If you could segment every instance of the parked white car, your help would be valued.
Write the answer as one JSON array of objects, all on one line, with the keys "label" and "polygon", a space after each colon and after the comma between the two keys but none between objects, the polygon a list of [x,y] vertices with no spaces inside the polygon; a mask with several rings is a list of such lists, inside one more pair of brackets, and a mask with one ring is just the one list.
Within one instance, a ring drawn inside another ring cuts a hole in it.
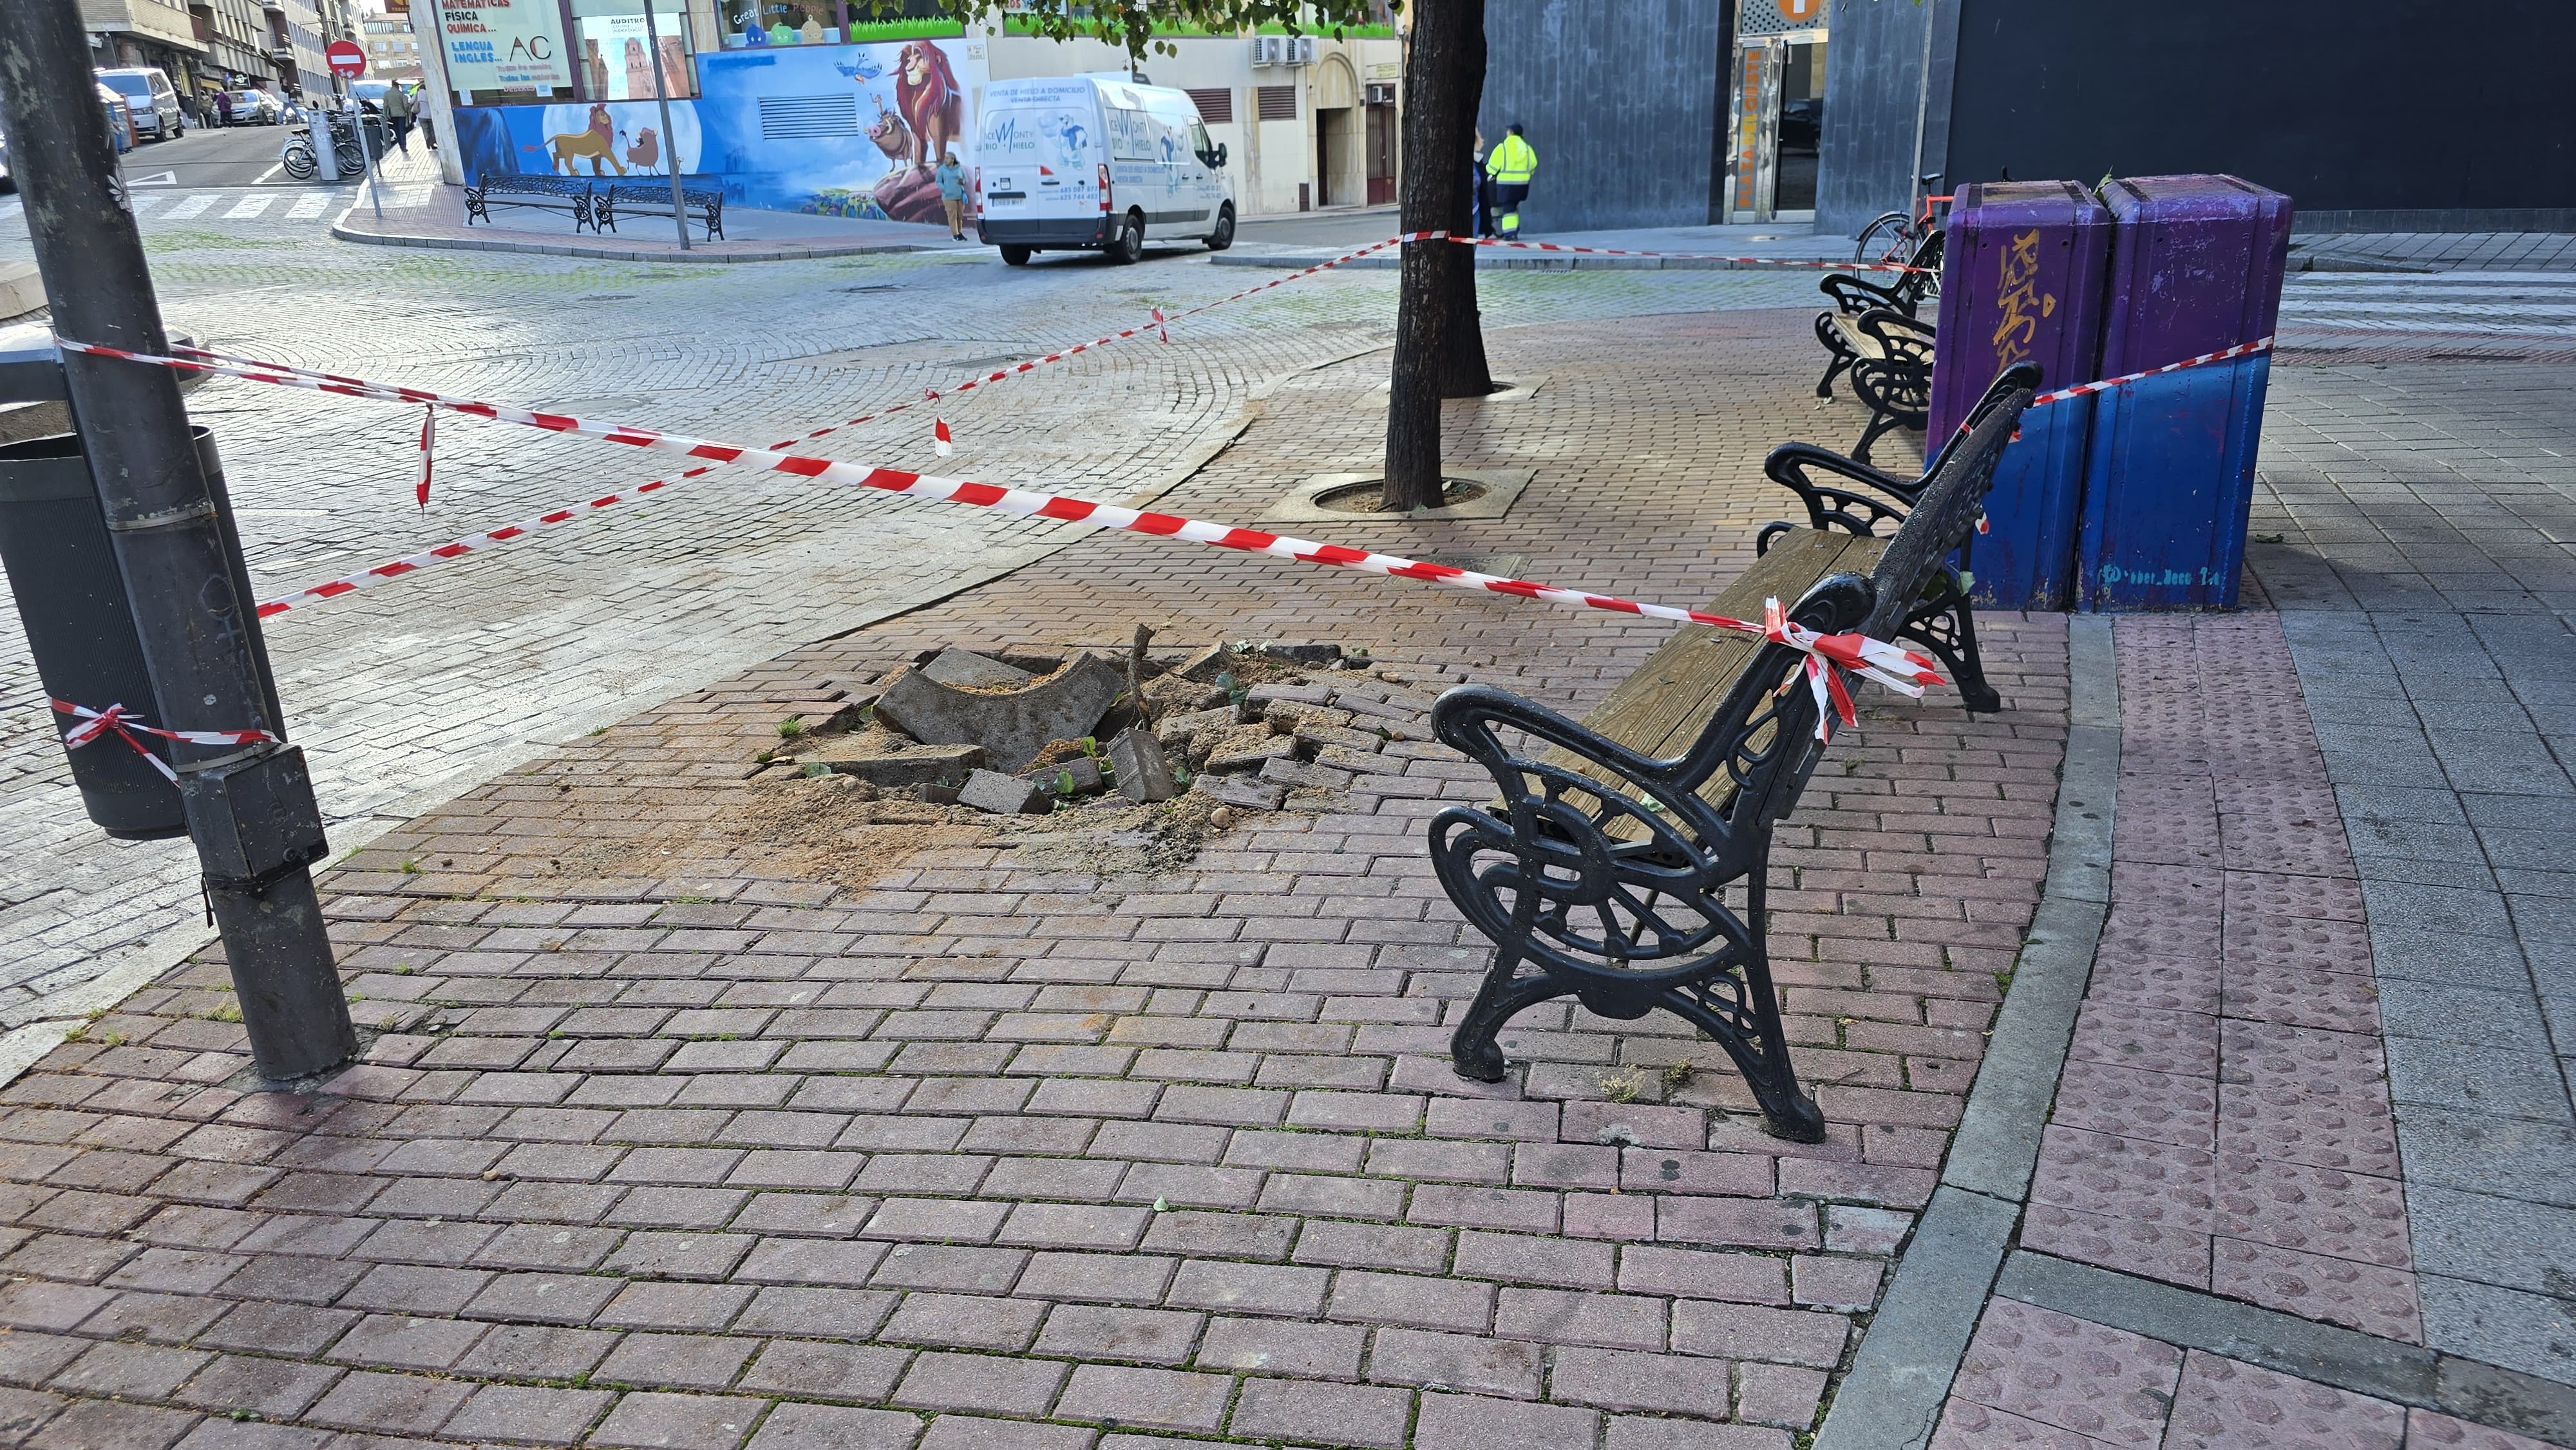
[{"label": "parked white car", "polygon": [[131,67],[96,71],[97,81],[115,90],[124,98],[137,132],[157,141],[171,139],[185,134],[186,124],[177,93],[159,67]]},{"label": "parked white car", "polygon": [[1116,262],[1137,261],[1148,241],[1188,238],[1220,251],[1233,242],[1237,219],[1223,147],[1211,141],[1192,100],[1184,91],[1136,84],[1121,73],[1070,77],[1001,80],[988,87],[982,105],[974,178],[979,240],[999,248],[1004,263],[1021,266],[1037,251],[1097,249]]}]

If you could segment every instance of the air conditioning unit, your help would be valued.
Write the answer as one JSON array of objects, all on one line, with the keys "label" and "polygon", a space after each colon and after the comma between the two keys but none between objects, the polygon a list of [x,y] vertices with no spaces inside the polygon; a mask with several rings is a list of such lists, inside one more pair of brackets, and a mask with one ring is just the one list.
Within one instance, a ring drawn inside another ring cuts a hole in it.
[{"label": "air conditioning unit", "polygon": [[1285,63],[1292,66],[1304,66],[1316,64],[1318,56],[1318,41],[1312,36],[1279,37],[1286,43],[1285,48],[1287,53]]},{"label": "air conditioning unit", "polygon": [[1287,64],[1287,43],[1290,37],[1263,35],[1253,38],[1253,66],[1263,67]]}]

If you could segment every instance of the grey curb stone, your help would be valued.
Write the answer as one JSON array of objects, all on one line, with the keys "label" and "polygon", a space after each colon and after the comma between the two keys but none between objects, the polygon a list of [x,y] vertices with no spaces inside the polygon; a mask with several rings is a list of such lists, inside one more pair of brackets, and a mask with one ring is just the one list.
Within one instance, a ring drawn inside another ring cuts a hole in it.
[{"label": "grey curb stone", "polygon": [[2557,1444],[2576,1444],[2576,1389],[2546,1379],[2157,1282],[2018,1250],[2004,1266],[1995,1290],[2000,1295],[2173,1344],[2205,1351],[2395,1403],[2424,1408]]}]

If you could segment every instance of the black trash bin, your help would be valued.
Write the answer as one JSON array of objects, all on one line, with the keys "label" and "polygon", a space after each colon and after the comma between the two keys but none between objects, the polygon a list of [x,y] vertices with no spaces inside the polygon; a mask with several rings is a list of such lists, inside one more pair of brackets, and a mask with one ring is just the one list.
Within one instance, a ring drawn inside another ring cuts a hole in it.
[{"label": "black trash bin", "polygon": [[[159,711],[98,497],[76,434],[58,434],[0,446],[0,554],[41,681],[50,698],[98,709],[120,703],[150,724],[160,724]],[[109,836],[153,840],[187,834],[178,787],[123,740],[111,735],[67,752],[87,813]],[[228,564],[258,667],[268,719],[244,725],[279,731],[282,715],[252,601],[248,574],[232,519],[218,454],[209,430],[199,425],[191,431],[222,522]],[[138,734],[134,738],[167,764],[170,747],[155,737]],[[57,733],[76,724],[74,716],[52,716]]]},{"label": "black trash bin", "polygon": [[[117,703],[150,720],[158,709],[98,499],[76,435],[61,434],[0,446],[0,555],[42,684],[49,697],[98,709]],[[91,819],[113,837],[153,840],[187,834],[177,786],[121,740],[110,737],[67,752],[73,776]],[[170,748],[152,736],[135,737],[167,763]],[[50,718],[58,734],[76,721],[57,713]]]}]

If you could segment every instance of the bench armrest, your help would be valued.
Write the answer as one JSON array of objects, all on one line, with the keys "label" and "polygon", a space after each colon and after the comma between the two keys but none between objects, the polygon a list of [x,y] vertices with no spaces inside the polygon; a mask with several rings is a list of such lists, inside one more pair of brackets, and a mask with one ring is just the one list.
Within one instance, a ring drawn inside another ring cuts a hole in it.
[{"label": "bench armrest", "polygon": [[1877,339],[1891,358],[1916,363],[1928,368],[1932,364],[1935,335],[1935,328],[1913,316],[1909,310],[1881,307],[1863,313],[1856,324],[1861,331]]},{"label": "bench armrest", "polygon": [[[1919,498],[1924,484],[1918,479],[1901,479],[1816,445],[1792,442],[1777,446],[1765,459],[1764,475],[1795,493],[1807,509],[1811,528],[1822,530],[1837,528],[1862,537],[1875,535],[1881,522],[1901,524]],[[1887,500],[1809,478],[1811,467],[1870,490]]]},{"label": "bench armrest", "polygon": [[1851,274],[1835,273],[1822,278],[1818,286],[1833,302],[1839,312],[1856,316],[1881,308],[1894,309],[1910,315],[1916,307],[1916,301],[1895,288],[1874,283]]}]

